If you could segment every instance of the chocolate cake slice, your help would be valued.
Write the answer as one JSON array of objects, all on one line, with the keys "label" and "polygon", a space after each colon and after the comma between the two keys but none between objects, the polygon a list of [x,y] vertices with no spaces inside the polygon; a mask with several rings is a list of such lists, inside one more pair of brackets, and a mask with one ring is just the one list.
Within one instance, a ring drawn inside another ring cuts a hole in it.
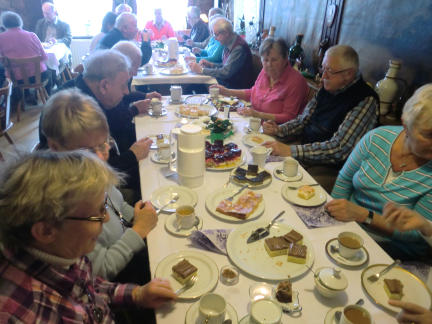
[{"label": "chocolate cake slice", "polygon": [[282,237],[281,236],[277,237],[273,237],[265,239],[264,244],[266,250],[268,254],[272,257],[283,255],[286,255],[289,247],[289,243]]},{"label": "chocolate cake slice", "polygon": [[303,237],[301,234],[294,230],[291,230],[291,231],[283,236],[283,237],[286,241],[290,243],[301,244],[302,242]]},{"label": "chocolate cake slice", "polygon": [[402,298],[403,294],[403,285],[401,281],[397,279],[384,279],[384,288],[389,298],[392,299],[400,300]]},{"label": "chocolate cake slice", "polygon": [[278,284],[275,295],[277,300],[282,303],[291,303],[292,301],[292,285],[290,281],[283,281]]},{"label": "chocolate cake slice", "polygon": [[300,245],[292,243],[289,248],[288,251],[288,261],[291,262],[302,264],[306,263],[307,251],[307,246],[303,245]]},{"label": "chocolate cake slice", "polygon": [[178,281],[182,284],[189,280],[192,276],[197,274],[197,268],[188,261],[184,259],[172,267],[172,272],[173,270],[172,276]]}]

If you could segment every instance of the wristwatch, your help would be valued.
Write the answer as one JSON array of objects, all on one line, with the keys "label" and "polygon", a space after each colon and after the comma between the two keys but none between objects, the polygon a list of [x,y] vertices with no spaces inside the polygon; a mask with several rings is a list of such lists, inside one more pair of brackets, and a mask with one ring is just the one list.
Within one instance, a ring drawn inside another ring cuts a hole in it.
[{"label": "wristwatch", "polygon": [[363,224],[368,225],[370,225],[372,222],[374,214],[374,212],[369,210],[368,215],[364,222],[363,223]]}]

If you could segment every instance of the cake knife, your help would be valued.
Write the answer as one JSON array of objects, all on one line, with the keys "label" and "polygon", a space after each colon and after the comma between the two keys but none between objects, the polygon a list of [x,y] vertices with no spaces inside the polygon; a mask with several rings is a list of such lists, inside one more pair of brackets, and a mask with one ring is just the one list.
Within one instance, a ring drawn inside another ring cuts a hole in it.
[{"label": "cake knife", "polygon": [[269,235],[270,231],[269,230],[276,220],[285,213],[285,211],[281,211],[277,216],[273,218],[271,222],[265,227],[260,227],[253,231],[247,240],[247,243],[252,243],[261,239]]}]

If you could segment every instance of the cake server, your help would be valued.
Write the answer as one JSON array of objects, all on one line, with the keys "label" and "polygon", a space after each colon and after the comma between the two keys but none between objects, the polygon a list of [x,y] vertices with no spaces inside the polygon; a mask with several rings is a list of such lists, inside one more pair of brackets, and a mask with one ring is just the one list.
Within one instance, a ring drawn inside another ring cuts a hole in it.
[{"label": "cake server", "polygon": [[285,213],[285,211],[281,211],[277,216],[273,218],[271,222],[265,227],[260,227],[253,231],[247,240],[247,243],[252,243],[261,239],[269,235],[270,232],[269,231],[271,227],[277,219]]}]

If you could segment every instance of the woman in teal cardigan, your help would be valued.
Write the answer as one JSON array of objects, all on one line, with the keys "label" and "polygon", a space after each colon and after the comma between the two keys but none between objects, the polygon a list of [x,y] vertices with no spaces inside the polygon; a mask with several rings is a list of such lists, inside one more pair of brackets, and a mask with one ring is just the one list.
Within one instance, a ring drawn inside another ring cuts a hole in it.
[{"label": "woman in teal cardigan", "polygon": [[204,59],[210,62],[215,63],[222,63],[222,57],[224,46],[221,45],[220,42],[215,39],[214,36],[210,36],[209,42],[208,43],[204,49],[199,49],[201,48],[195,47],[191,50],[196,56],[196,62],[198,62],[202,59]]}]

